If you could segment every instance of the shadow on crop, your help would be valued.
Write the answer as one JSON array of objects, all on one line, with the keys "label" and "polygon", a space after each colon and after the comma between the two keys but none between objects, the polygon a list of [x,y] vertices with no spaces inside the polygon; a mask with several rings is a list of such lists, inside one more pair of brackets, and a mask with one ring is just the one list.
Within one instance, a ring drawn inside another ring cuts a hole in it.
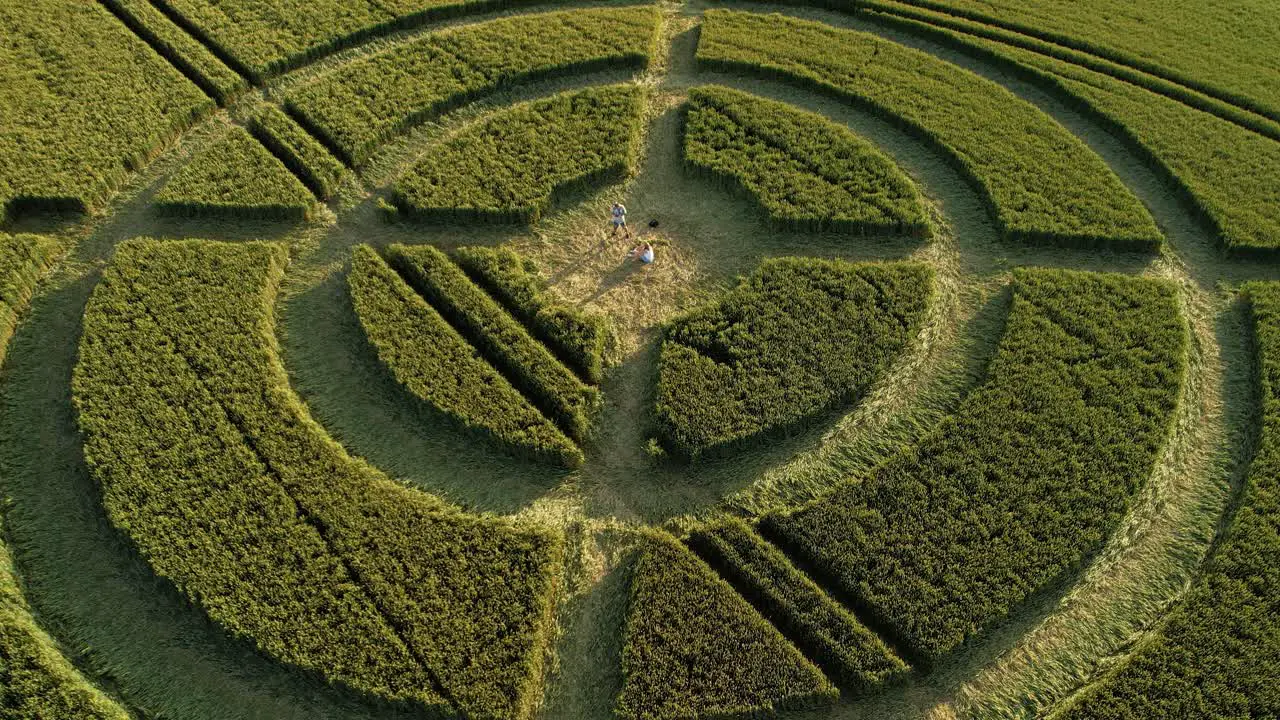
[{"label": "shadow on crop", "polygon": [[363,334],[347,293],[345,273],[334,271],[316,285],[288,297],[281,303],[280,330],[283,358],[295,391],[305,400],[313,416],[338,440],[385,472],[471,509],[506,513],[516,512],[547,492],[563,478],[565,471],[509,457],[499,446],[459,427],[412,396],[395,381]]},{"label": "shadow on crop", "polygon": [[196,609],[167,582],[156,577],[126,539],[111,526],[102,508],[100,491],[85,464],[70,395],[70,383],[84,306],[98,278],[94,272],[69,278],[63,272],[34,301],[30,314],[11,342],[3,371],[5,381],[0,399],[0,485],[10,500],[5,522],[26,595],[40,624],[89,675],[143,716],[187,720],[271,718],[302,720],[317,717],[359,719],[417,717],[417,712],[378,706],[305,673],[288,669],[257,654],[250,645],[233,639]]}]

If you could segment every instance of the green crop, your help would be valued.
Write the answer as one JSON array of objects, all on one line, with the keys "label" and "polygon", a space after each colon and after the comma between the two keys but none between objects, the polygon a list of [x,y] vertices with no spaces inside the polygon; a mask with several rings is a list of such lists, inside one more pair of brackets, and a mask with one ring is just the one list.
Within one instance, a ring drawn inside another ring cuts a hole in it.
[{"label": "green crop", "polygon": [[778,102],[719,87],[701,87],[690,91],[683,140],[684,162],[691,171],[708,176],[754,199],[776,226],[797,230],[817,231],[831,229],[852,232],[925,234],[928,228],[922,196],[906,175],[871,143],[819,115],[800,111]]},{"label": "green crop", "polygon": [[1056,0],[904,0],[890,4],[915,5],[998,27],[1081,51],[1164,78],[1280,121],[1280,80],[1274,72],[1277,44],[1274,7],[1268,0],[1234,0],[1229,3],[1183,3],[1178,0],[1131,0],[1122,4],[1107,0],[1075,0],[1067,4]]},{"label": "green crop", "polygon": [[213,49],[236,70],[259,85],[270,76],[293,69],[311,60],[372,38],[448,17],[528,4],[525,0],[312,0],[283,3],[258,0],[154,0],[155,3]]},{"label": "green crop", "polygon": [[[435,707],[445,705],[427,675],[338,558],[243,433],[191,359],[181,352],[165,323],[153,317],[151,287],[182,267],[158,268],[160,256],[142,243],[123,246],[115,264],[104,276],[89,305],[73,387],[85,441],[86,460],[101,485],[108,519],[130,539],[159,575],[169,579],[228,631],[252,640],[265,653],[281,661],[317,671],[357,689],[391,698],[413,698]],[[242,277],[233,286],[262,294],[272,290],[267,270],[282,271],[283,257],[268,246],[244,245],[239,253],[214,255],[192,269],[208,274],[230,267]],[[227,319],[241,321],[243,314],[226,307]],[[148,432],[148,419],[163,428]]]},{"label": "green crop", "polygon": [[[128,714],[90,683],[60,652],[54,641],[37,624],[26,602],[9,552],[0,539],[0,716],[7,720],[42,720],[46,718],[74,718],[88,720],[128,720]],[[39,280],[62,252],[57,240],[45,236],[0,234],[0,361],[3,359],[20,314],[28,304]],[[5,535],[0,525],[0,538]]]},{"label": "green crop", "polygon": [[707,565],[669,535],[653,533],[645,542],[635,567],[623,636],[622,661],[623,686],[616,705],[617,715],[628,720],[679,720],[708,717],[773,717],[775,710],[823,705],[834,701],[839,694],[822,673]]},{"label": "green crop", "polygon": [[218,215],[300,221],[309,217],[315,204],[315,197],[284,164],[245,130],[237,126],[232,128],[224,138],[204,151],[170,179],[155,196],[155,204],[160,211],[181,216]]},{"label": "green crop", "polygon": [[968,395],[954,415],[918,445],[794,515],[766,517],[764,529],[857,602],[871,620],[895,633],[898,644],[926,664],[1000,621],[1019,603],[1084,564],[1117,526],[1133,497],[1149,476],[1166,438],[1184,374],[1187,337],[1174,289],[1165,283],[1130,276],[1034,269],[1015,271],[1012,305],[1003,337],[984,384]]},{"label": "green crop", "polygon": [[571,368],[587,383],[598,386],[603,378],[604,356],[612,340],[612,324],[606,315],[585,313],[569,306],[556,303],[549,295],[535,265],[509,249],[477,246],[459,248],[451,253],[455,262],[479,285],[518,319],[563,362]]},{"label": "green crop", "polygon": [[507,447],[536,458],[569,467],[578,467],[584,462],[582,451],[520,394],[502,375],[489,365],[467,341],[367,245],[355,248],[348,280],[355,311],[371,344],[376,348],[380,359],[408,392],[467,428],[486,433]]},{"label": "green crop", "polygon": [[98,207],[123,184],[130,171],[144,166],[161,148],[216,106],[213,102],[98,3],[75,0],[41,0],[37,2],[0,3],[0,86],[3,95],[0,117],[0,223],[6,214],[35,210],[69,210],[81,212]]},{"label": "green crop", "polygon": [[268,106],[252,119],[249,128],[254,136],[277,157],[323,201],[332,197],[345,170],[342,164],[330,154],[328,150],[287,115],[276,106]]},{"label": "green crop", "polygon": [[905,663],[890,651],[883,641],[793,565],[782,552],[767,543],[743,522],[731,518],[696,530],[687,541],[693,549],[724,576],[768,618],[801,646],[825,671],[842,685],[866,693],[908,671]]},{"label": "green crop", "polygon": [[643,68],[655,52],[659,15],[653,7],[578,10],[501,19],[433,34],[354,63],[288,94],[285,107],[350,166],[364,163],[382,142],[452,108],[505,87],[555,75],[586,72],[607,67]]},{"label": "green crop", "polygon": [[[1176,82],[1165,75],[1153,75],[1128,63],[1122,64],[1094,54],[985,22],[976,21],[950,12],[892,0],[789,0],[794,5],[834,8],[870,19],[877,23],[959,45],[968,51],[979,47],[970,43],[972,38],[979,38],[1053,58],[1130,83],[1276,139],[1280,139],[1280,122],[1223,99],[1221,93],[1206,94],[1190,86]],[[995,59],[995,55],[980,50],[979,55]],[[957,36],[971,36],[956,42]]]},{"label": "green crop", "polygon": [[121,244],[90,301],[72,384],[89,467],[101,485],[108,517],[139,549],[159,575],[169,579],[217,622],[276,658],[379,697],[412,700],[445,713],[452,706],[467,717],[527,718],[534,704],[562,553],[560,540],[536,529],[501,519],[464,515],[428,495],[393,482],[365,463],[351,457],[312,420],[290,387],[275,344],[273,308],[288,256],[283,245],[139,240]]},{"label": "green crop", "polygon": [[818,259],[782,258],[769,260],[722,299],[672,321],[661,348],[656,408],[660,433],[668,447],[682,457],[696,458],[709,452],[720,453],[759,434],[783,431],[850,402],[865,392],[917,332],[931,294],[932,272],[925,266],[913,264],[858,264]]},{"label": "green crop", "polygon": [[23,596],[12,560],[4,543],[0,540],[0,716],[6,720],[49,720],[57,718],[73,718],[77,720],[129,720],[129,714],[89,682],[59,651],[54,641],[37,625]]},{"label": "green crop", "polygon": [[16,327],[20,313],[28,304],[39,280],[48,270],[62,253],[61,243],[51,237],[29,234],[11,235],[0,233],[0,359]]},{"label": "green crop", "polygon": [[1160,244],[1162,236],[1150,214],[1097,155],[1046,114],[995,83],[952,64],[873,35],[780,16],[713,10],[706,12],[696,57],[703,67],[778,76],[866,106],[937,146],[977,186],[1002,232],[1011,238],[1148,250]]},{"label": "green crop", "polygon": [[429,221],[487,221],[503,223],[532,223],[562,195],[623,177],[634,170],[638,158],[644,90],[636,86],[616,85],[563,93],[544,100],[519,105],[497,113],[443,141],[394,186],[393,202],[408,217]]},{"label": "green crop", "polygon": [[599,407],[599,392],[581,381],[544,346],[532,337],[522,325],[479,287],[441,251],[429,245],[417,246],[392,245],[388,250],[389,261],[427,301],[479,350],[484,357],[519,389],[569,436],[580,442],[587,438],[593,414]]},{"label": "green crop", "polygon": [[[1237,123],[1194,108],[1149,89],[1027,50],[945,29],[928,28],[924,31],[1015,67],[1039,82],[1075,98],[1148,156],[1154,166],[1162,169],[1184,192],[1189,203],[1216,228],[1222,245],[1233,254],[1274,254],[1280,250],[1280,174],[1273,170],[1280,166],[1280,144]],[[909,28],[919,31],[923,26],[907,24]]]},{"label": "green crop", "polygon": [[161,54],[219,104],[226,105],[248,86],[247,81],[215,56],[212,52],[171,20],[148,0],[102,0],[105,5],[136,33],[148,42]]},{"label": "green crop", "polygon": [[1280,565],[1280,408],[1280,283],[1255,283],[1246,287],[1251,303],[1262,410],[1261,437],[1245,483],[1239,506],[1197,583],[1151,639],[1141,644],[1126,664],[1088,691],[1060,719],[1135,720],[1142,718],[1263,718],[1280,716]]}]

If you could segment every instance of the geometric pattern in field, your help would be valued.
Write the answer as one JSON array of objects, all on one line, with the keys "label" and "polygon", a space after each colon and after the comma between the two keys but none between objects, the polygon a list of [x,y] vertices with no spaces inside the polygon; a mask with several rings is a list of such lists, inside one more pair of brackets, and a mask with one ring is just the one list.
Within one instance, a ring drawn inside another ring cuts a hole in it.
[{"label": "geometric pattern in field", "polygon": [[[1221,288],[1274,275],[1264,263],[1280,244],[1280,132],[1270,79],[1232,80],[1231,63],[1205,55],[1215,33],[1188,42],[1185,58],[1111,27],[1088,39],[1089,13],[893,1],[839,13],[798,8],[783,16],[681,6],[520,9],[509,17],[435,21],[495,9],[487,3],[146,0],[45,1],[0,12],[1,60],[0,202],[9,221],[46,234],[1,236],[5,340],[35,292],[37,321],[19,328],[0,422],[29,421],[31,436],[4,438],[14,510],[4,514],[15,561],[0,555],[0,703],[24,716],[291,717],[380,717],[403,712],[489,718],[754,716],[807,708],[817,717],[991,716],[1062,709],[1068,717],[1275,714],[1276,617],[1265,556],[1274,549],[1267,403],[1254,460],[1248,335],[1255,331],[1268,404],[1274,288],[1252,284],[1247,320]],[[115,591],[125,628],[143,597],[169,619],[194,611],[213,645],[176,635],[162,646],[130,648],[75,583],[76,554],[138,565]],[[35,488],[68,468],[91,479],[90,503],[121,543],[83,543]],[[599,225],[616,198],[659,258],[641,271]],[[1178,601],[1251,459],[1238,514],[1184,604]],[[59,302],[82,320],[78,332],[41,347]],[[674,418],[693,407],[701,436],[673,443]],[[106,212],[59,230],[41,210]],[[65,463],[37,462],[58,423]],[[1119,669],[1088,688],[1100,658],[1120,654]],[[696,348],[698,372],[675,363],[674,348]],[[34,288],[64,251],[47,292]],[[1130,659],[1125,643],[1155,627]]]},{"label": "geometric pattern in field", "polygon": [[[353,304],[367,338],[377,350],[380,359],[410,394],[465,428],[494,439],[503,448],[531,458],[573,468],[583,464],[585,455],[570,436],[585,438],[588,420],[584,412],[599,401],[593,390],[578,381],[504,309],[473,284],[445,255],[428,246],[414,250],[394,245],[390,264],[369,247],[358,248],[348,277]],[[422,296],[415,289],[415,285],[432,288]],[[399,275],[392,265],[403,269]]]},{"label": "geometric pattern in field", "polygon": [[102,484],[107,515],[158,571],[231,632],[244,636],[268,654],[377,696],[455,709],[469,716],[526,717],[538,679],[561,547],[559,539],[547,532],[456,512],[429,495],[405,489],[346,453],[323,434],[290,392],[271,337],[271,306],[284,269],[285,248],[277,245],[138,240],[123,244],[88,307],[73,391],[86,437],[87,464]]},{"label": "geometric pattern in field", "polygon": [[623,178],[635,168],[639,149],[644,93],[635,86],[607,86],[558,95],[505,110],[449,138],[396,182],[391,199],[404,216],[418,221],[445,222],[533,223],[560,197]]}]

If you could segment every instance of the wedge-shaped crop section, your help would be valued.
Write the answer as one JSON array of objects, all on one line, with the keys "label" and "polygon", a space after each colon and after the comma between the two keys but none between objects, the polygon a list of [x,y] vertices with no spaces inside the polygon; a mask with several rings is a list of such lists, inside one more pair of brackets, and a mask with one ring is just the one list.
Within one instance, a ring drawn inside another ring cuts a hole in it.
[{"label": "wedge-shaped crop section", "polygon": [[716,452],[765,433],[785,431],[852,401],[866,391],[917,332],[932,291],[932,272],[918,264],[862,264],[814,259],[784,258],[769,260],[719,301],[676,319],[668,329],[661,350],[656,410],[662,439],[674,453],[689,459]]},{"label": "wedge-shaped crop section", "polygon": [[724,576],[768,618],[803,649],[825,671],[842,685],[860,692],[867,692],[905,673],[909,668],[880,639],[790,562],[782,552],[767,543],[742,521],[729,519],[698,529],[687,541],[694,550]]},{"label": "wedge-shaped crop section", "polygon": [[273,305],[288,256],[285,247],[272,244],[137,240],[121,244],[87,307],[73,390],[90,469],[102,487],[107,516],[137,547],[159,575],[168,579],[224,628],[255,643],[265,654],[382,698],[414,702],[448,715],[455,709],[467,717],[527,718],[536,699],[561,553],[560,540],[532,527],[459,513],[430,496],[408,489],[347,454],[311,418],[289,387],[273,330]]},{"label": "wedge-shaped crop section", "polygon": [[623,686],[615,708],[618,715],[629,720],[683,720],[700,718],[769,717],[778,709],[826,705],[839,695],[822,673],[709,567],[672,537],[655,532],[645,543],[636,564],[625,624],[622,654]]},{"label": "wedge-shaped crop section", "polygon": [[4,3],[0,10],[0,114],[0,222],[7,211],[52,210],[83,211],[100,206],[127,178],[129,171],[144,166],[160,148],[216,105],[100,4],[78,0],[35,0],[21,3]]},{"label": "wedge-shaped crop section", "polygon": [[394,245],[387,251],[392,263],[411,284],[499,370],[572,438],[581,441],[588,435],[592,416],[600,402],[597,391],[580,380],[508,312],[475,283],[441,251],[433,247]]},{"label": "wedge-shaped crop section", "polygon": [[562,361],[569,366],[587,383],[598,386],[602,380],[605,358],[614,334],[608,316],[583,312],[569,306],[556,303],[546,291],[546,286],[533,262],[508,249],[476,246],[460,248],[452,252],[452,258],[471,278],[518,319]]},{"label": "wedge-shaped crop section", "polygon": [[922,235],[927,232],[926,212],[919,191],[895,164],[866,140],[819,115],[798,110],[787,105],[725,88],[703,87],[690,91],[683,141],[684,162],[690,170],[711,177],[754,199],[777,226],[801,230],[836,230],[867,233],[904,233]]},{"label": "wedge-shaped crop section", "polygon": [[1221,244],[1231,253],[1276,257],[1280,252],[1280,143],[1235,123],[1136,85],[1076,65],[1027,50],[953,31],[931,29],[951,42],[1011,64],[1045,84],[1075,98],[1147,154],[1185,193],[1188,200],[1217,230]]},{"label": "wedge-shaped crop section", "polygon": [[1135,720],[1142,718],[1263,718],[1280,716],[1280,696],[1276,681],[1280,674],[1280,524],[1280,283],[1259,283],[1248,286],[1254,327],[1262,411],[1260,443],[1244,485],[1239,506],[1201,577],[1166,622],[1117,673],[1105,678],[1062,716],[1066,720],[1097,718]]},{"label": "wedge-shaped crop section", "polygon": [[366,161],[378,145],[413,126],[460,105],[513,84],[549,77],[609,68],[644,68],[654,54],[659,17],[655,7],[580,10],[523,16],[481,23],[433,34],[351,64],[287,95],[286,107],[349,164],[357,165]]},{"label": "wedge-shaped crop section", "polygon": [[1004,334],[985,381],[933,435],[879,467],[868,477],[851,483],[793,515],[766,517],[767,532],[857,603],[865,618],[892,631],[898,643],[926,664],[1002,620],[1016,605],[1083,565],[1118,525],[1132,498],[1150,474],[1167,435],[1184,374],[1187,337],[1173,288],[1161,282],[1128,276],[1045,270],[1015,270],[1012,305]]},{"label": "wedge-shaped crop section", "polygon": [[322,200],[328,200],[335,192],[344,170],[343,165],[322,145],[293,120],[277,107],[268,105],[250,124],[250,131]]},{"label": "wedge-shaped crop section", "polygon": [[224,106],[248,86],[248,82],[220,60],[207,48],[163,13],[149,0],[102,0],[120,19],[203,90]]},{"label": "wedge-shaped crop section", "polygon": [[170,179],[154,198],[157,209],[168,214],[199,216],[203,215],[300,221],[310,216],[316,198],[286,166],[243,128],[233,127],[226,136],[202,152]]},{"label": "wedge-shaped crop section", "polygon": [[551,207],[557,197],[594,185],[620,179],[633,171],[637,161],[644,93],[639,87],[617,85],[564,93],[542,101],[519,105],[493,115],[443,141],[395,185],[392,202],[409,218],[432,222],[463,222],[532,223]]},{"label": "wedge-shaped crop section", "polygon": [[374,37],[423,24],[432,20],[532,3],[528,0],[310,0],[306,2],[286,0],[153,0],[212,47],[238,70],[259,84],[269,76],[288,71],[313,59]]},{"label": "wedge-shaped crop section", "polygon": [[856,102],[898,123],[936,146],[974,183],[984,197],[1002,232],[1013,238],[1072,244],[1147,249],[1159,245],[1162,236],[1148,212],[1095,153],[1050,117],[997,84],[944,61],[873,35],[780,16],[713,10],[706,13],[696,57],[704,67],[781,77]]},{"label": "wedge-shaped crop section", "polygon": [[583,463],[582,451],[531,404],[462,337],[437,311],[412,289],[371,247],[361,246],[354,251],[348,280],[354,308],[366,335],[393,376],[411,394],[467,428],[487,434],[508,448],[536,459],[575,468]]},{"label": "wedge-shaped crop section", "polygon": [[1051,0],[892,0],[866,3],[876,8],[899,13],[901,5],[914,5],[1071,48],[1175,82],[1270,117],[1280,120],[1280,80],[1275,63],[1276,40],[1273,7],[1265,0],[1239,0],[1229,3],[1201,3],[1177,6],[1174,12],[1161,0],[1143,0],[1125,3],[1095,0],[1066,3]]}]

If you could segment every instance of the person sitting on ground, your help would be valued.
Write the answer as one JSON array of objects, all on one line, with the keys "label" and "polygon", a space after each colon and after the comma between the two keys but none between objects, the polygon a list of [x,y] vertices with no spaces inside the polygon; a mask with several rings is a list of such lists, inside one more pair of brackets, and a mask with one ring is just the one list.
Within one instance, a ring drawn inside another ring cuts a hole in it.
[{"label": "person sitting on ground", "polygon": [[611,236],[616,236],[618,229],[622,228],[629,239],[632,235],[626,224],[626,217],[627,209],[619,202],[615,202],[612,208],[611,215],[612,229]]},{"label": "person sitting on ground", "polygon": [[637,259],[641,264],[649,264],[654,263],[655,255],[653,246],[648,242],[643,242],[634,247],[627,256]]}]

